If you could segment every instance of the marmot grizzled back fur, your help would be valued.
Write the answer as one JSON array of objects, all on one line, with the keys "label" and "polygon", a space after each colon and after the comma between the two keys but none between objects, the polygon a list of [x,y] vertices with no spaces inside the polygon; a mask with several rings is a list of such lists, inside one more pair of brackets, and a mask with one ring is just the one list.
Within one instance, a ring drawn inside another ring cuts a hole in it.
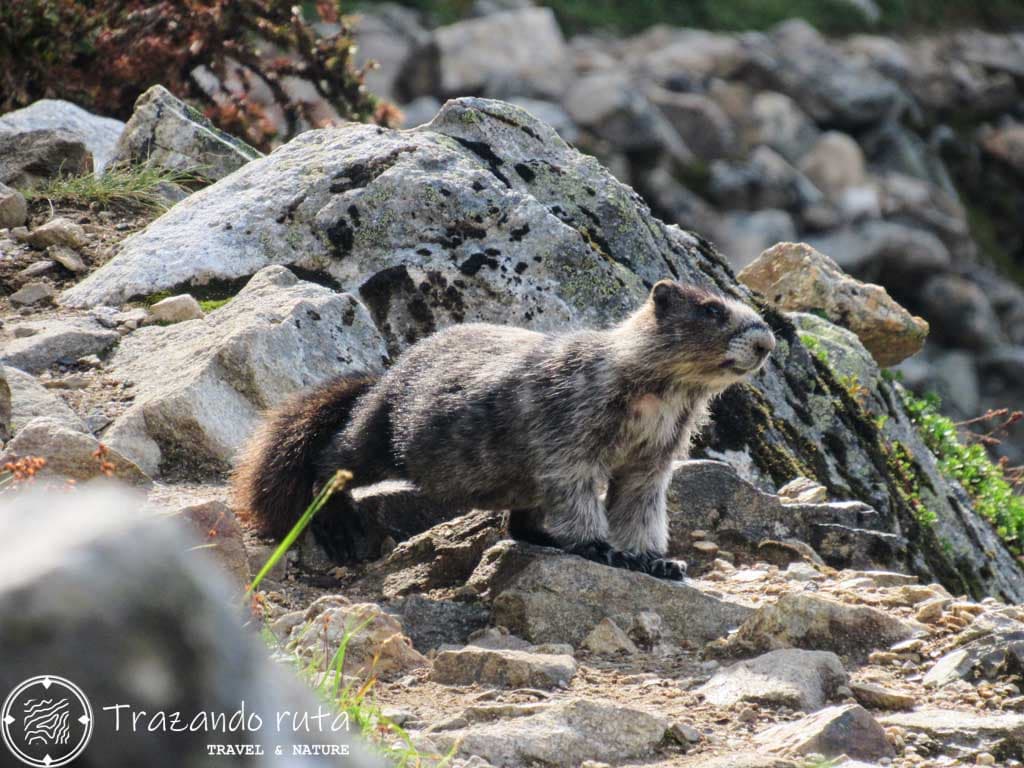
[{"label": "marmot grizzled back fur", "polygon": [[340,378],[294,398],[273,412],[243,452],[234,479],[236,503],[267,534],[280,538],[294,525],[318,488],[339,469],[351,470],[354,480],[321,511],[313,525],[317,539],[337,561],[367,555],[365,521],[360,520],[347,491],[391,479],[410,480],[426,498],[459,509],[510,509],[510,531],[516,538],[557,546],[596,561],[668,578],[682,578],[685,564],[663,559],[669,540],[665,497],[673,459],[684,454],[705,419],[710,400],[726,387],[759,369],[776,344],[771,330],[755,311],[740,302],[695,287],[662,280],[636,312],[614,328],[549,334],[488,324],[456,325],[413,344],[379,380]]}]

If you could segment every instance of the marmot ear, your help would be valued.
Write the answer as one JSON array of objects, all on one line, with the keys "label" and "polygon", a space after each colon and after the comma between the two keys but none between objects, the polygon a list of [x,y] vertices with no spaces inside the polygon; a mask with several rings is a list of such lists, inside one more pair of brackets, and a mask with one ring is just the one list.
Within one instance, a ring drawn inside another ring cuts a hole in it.
[{"label": "marmot ear", "polygon": [[659,313],[668,309],[679,294],[679,290],[677,285],[673,281],[665,279],[658,282],[653,286],[651,293],[651,297]]}]

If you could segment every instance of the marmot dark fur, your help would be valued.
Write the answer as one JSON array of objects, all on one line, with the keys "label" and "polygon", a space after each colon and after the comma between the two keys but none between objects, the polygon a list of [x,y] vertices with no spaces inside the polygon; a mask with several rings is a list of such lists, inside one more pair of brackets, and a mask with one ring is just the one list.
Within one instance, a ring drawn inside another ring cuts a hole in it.
[{"label": "marmot dark fur", "polygon": [[747,305],[698,288],[664,280],[655,284],[646,302],[630,317],[613,328],[548,334],[510,327],[474,323],[451,327],[413,344],[380,379],[340,378],[291,400],[273,413],[243,452],[234,479],[236,504],[267,534],[280,538],[293,526],[320,486],[342,468],[354,474],[348,488],[321,511],[313,525],[318,540],[337,561],[375,555],[365,547],[366,525],[351,504],[350,489],[393,479],[407,480],[432,501],[458,509],[509,509],[511,533],[517,538],[560,547],[593,560],[669,578],[682,578],[684,564],[662,559],[669,543],[665,496],[673,459],[683,456],[706,417],[709,401],[731,384],[758,370],[776,343],[768,325]]}]

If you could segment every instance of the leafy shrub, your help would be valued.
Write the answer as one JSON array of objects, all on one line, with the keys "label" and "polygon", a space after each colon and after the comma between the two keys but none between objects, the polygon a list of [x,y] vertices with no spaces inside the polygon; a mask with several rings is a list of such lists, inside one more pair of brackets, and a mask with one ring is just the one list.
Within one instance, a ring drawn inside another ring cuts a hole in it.
[{"label": "leafy shrub", "polygon": [[[295,132],[302,119],[314,125],[307,105],[288,96],[281,83],[286,76],[299,76],[313,84],[319,96],[332,104],[344,119],[390,121],[394,113],[390,105],[381,105],[365,91],[362,71],[353,66],[353,40],[341,14],[341,2],[323,0],[303,7],[279,0],[98,0],[87,4],[73,0],[20,0],[0,3],[0,113],[46,98],[63,98],[104,115],[128,118],[138,95],[154,84],[162,84],[175,94],[204,108],[208,117],[221,128],[265,149],[276,135],[263,107],[248,97],[249,89],[258,85],[269,89],[283,112],[289,136]],[[194,70],[203,66],[222,83],[241,78],[241,92],[220,91],[212,98],[198,85]],[[312,27],[314,21],[340,24],[340,31],[332,37],[319,37]]]},{"label": "leafy shrub", "polygon": [[1002,467],[993,463],[980,443],[965,444],[961,441],[955,422],[939,413],[939,398],[933,394],[918,398],[906,390],[902,390],[904,403],[924,442],[936,456],[943,474],[960,482],[972,500],[977,511],[994,525],[997,532],[1016,555],[1024,553],[1020,537],[1024,529],[1024,497],[1017,494],[1005,475]]}]

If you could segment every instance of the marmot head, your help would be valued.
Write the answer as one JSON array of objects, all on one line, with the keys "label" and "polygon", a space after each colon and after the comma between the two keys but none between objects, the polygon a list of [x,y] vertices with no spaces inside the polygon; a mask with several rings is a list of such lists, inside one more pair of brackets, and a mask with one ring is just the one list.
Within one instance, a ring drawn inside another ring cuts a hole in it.
[{"label": "marmot head", "polygon": [[681,377],[698,381],[716,389],[722,389],[759,369],[775,347],[775,336],[758,313],[743,303],[692,285],[683,285],[670,280],[662,280],[654,285],[644,310],[653,316],[658,356]]}]

